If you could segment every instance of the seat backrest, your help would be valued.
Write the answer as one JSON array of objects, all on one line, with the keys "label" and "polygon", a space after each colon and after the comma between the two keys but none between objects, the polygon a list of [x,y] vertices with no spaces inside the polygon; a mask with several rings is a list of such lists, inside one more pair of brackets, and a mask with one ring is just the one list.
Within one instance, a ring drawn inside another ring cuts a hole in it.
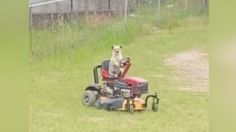
[{"label": "seat backrest", "polygon": [[103,79],[108,79],[109,77],[109,66],[110,60],[104,60],[102,63],[101,71],[101,75]]},{"label": "seat backrest", "polygon": [[101,71],[101,75],[103,80],[113,79],[117,79],[113,77],[109,74],[109,68],[110,60],[104,60],[102,63]]}]

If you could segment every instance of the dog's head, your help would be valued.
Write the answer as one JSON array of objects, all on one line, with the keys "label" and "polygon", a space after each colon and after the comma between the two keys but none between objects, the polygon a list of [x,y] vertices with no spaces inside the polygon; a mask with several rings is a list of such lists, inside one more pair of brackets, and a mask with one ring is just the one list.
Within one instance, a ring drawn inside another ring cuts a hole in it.
[{"label": "dog's head", "polygon": [[122,46],[116,45],[118,46],[112,46],[113,55],[114,54],[120,54],[121,52]]}]

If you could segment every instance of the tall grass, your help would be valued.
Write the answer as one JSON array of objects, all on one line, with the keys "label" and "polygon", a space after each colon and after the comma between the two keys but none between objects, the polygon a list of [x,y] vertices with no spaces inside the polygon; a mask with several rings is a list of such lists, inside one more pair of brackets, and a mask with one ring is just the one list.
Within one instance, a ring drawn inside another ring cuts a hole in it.
[{"label": "tall grass", "polygon": [[[69,23],[60,23],[49,28],[45,29],[33,29],[32,46],[32,60],[35,63],[40,62],[48,58],[58,58],[59,56],[72,54],[80,47],[88,47],[92,45],[100,49],[116,44],[127,44],[135,38],[149,33],[157,28],[166,29],[166,28],[170,30],[170,32],[175,28],[188,25],[188,21],[196,18],[196,15],[190,15],[183,17],[185,15],[180,8],[166,9],[168,8],[163,7],[162,11],[161,22],[161,26],[157,27],[157,8],[149,8],[144,6],[143,8],[139,8],[134,12],[135,16],[128,16],[128,20],[125,24],[122,17],[120,17],[107,19],[101,23],[92,22],[86,21],[86,25],[82,19],[78,20],[74,20]],[[198,20],[205,20],[204,15],[199,15],[195,21]]]},{"label": "tall grass", "polygon": [[32,59],[39,61],[45,58],[50,57],[54,57],[59,56],[63,54],[68,54],[73,53],[73,51],[79,47],[89,46],[93,45],[101,48],[106,46],[110,46],[114,44],[118,44],[127,43],[131,41],[138,33],[142,32],[139,24],[134,21],[136,20],[129,20],[127,24],[124,24],[123,21],[116,21],[117,19],[105,23],[93,26],[87,25],[85,30],[80,23],[70,23],[59,26],[52,28],[41,30],[33,30],[33,40],[32,55],[33,53]]}]

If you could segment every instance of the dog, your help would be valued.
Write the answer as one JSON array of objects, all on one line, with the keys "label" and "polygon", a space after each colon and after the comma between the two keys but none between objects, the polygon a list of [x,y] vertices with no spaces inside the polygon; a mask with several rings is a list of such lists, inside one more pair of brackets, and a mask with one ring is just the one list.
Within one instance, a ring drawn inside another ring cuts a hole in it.
[{"label": "dog", "polygon": [[123,70],[120,65],[120,61],[123,59],[122,52],[121,53],[122,46],[118,46],[120,45],[116,46],[112,46],[112,56],[110,60],[109,69],[109,74],[112,76],[117,78],[118,76],[119,78],[120,73],[124,72],[123,71]]}]

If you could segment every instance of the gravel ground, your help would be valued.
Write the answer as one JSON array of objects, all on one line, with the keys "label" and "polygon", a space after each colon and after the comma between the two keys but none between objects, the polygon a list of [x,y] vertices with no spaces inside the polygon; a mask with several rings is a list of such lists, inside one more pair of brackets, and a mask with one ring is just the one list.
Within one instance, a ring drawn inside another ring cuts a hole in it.
[{"label": "gravel ground", "polygon": [[178,85],[177,88],[181,90],[185,90],[199,92],[208,92],[209,83],[208,85],[209,77],[209,71],[208,54],[206,53],[204,53],[199,50],[195,49],[192,49],[187,51],[179,53],[171,57],[166,59],[165,62],[167,65],[174,69],[172,75],[171,79],[175,80],[176,81]]}]

